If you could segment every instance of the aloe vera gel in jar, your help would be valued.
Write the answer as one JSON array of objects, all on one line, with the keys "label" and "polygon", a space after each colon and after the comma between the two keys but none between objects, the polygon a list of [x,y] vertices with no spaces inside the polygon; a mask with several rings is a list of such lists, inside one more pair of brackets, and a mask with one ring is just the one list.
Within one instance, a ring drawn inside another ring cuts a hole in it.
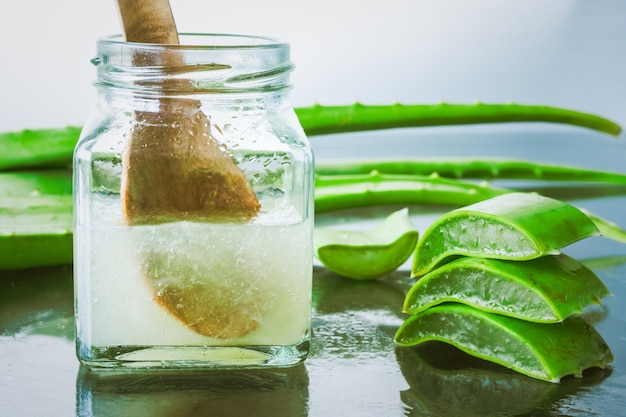
[{"label": "aloe vera gel in jar", "polygon": [[[288,98],[290,61],[288,45],[269,38],[228,35],[182,35],[180,45],[131,44],[116,36],[99,40],[96,60],[98,101],[82,131],[74,156],[75,232],[75,294],[78,360],[95,368],[233,368],[295,365],[305,359],[309,351],[311,312],[313,202],[313,154]],[[252,195],[254,212],[242,209],[241,195]],[[187,199],[201,200],[202,208],[188,208]],[[202,129],[191,128],[193,120],[201,120]],[[200,160],[207,148],[216,155]],[[161,196],[160,203],[145,203],[155,196]],[[136,140],[150,138],[138,145]]]}]

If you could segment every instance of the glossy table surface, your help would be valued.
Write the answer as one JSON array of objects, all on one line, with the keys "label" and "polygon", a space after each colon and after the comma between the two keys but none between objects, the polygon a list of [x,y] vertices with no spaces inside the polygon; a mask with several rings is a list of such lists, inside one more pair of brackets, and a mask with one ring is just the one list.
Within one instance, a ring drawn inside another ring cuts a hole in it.
[{"label": "glossy table surface", "polygon": [[[403,299],[412,282],[407,264],[389,276],[368,283],[340,278],[317,264],[314,270],[314,303],[312,352],[303,365],[289,369],[218,372],[95,374],[79,366],[74,354],[72,273],[71,267],[4,273],[0,282],[0,416],[194,416],[198,415],[259,416],[534,416],[617,416],[626,408],[626,245],[595,236],[567,247],[564,252],[590,266],[613,293],[601,306],[589,310],[586,315],[614,352],[615,360],[607,370],[589,370],[582,379],[566,378],[559,384],[542,382],[482,362],[441,345],[413,349],[394,347],[392,335],[406,317],[401,311]],[[319,160],[348,157],[357,146],[362,157],[433,156],[473,155],[515,157],[625,172],[626,149],[622,138],[613,138],[583,129],[542,125],[511,125],[501,126],[413,129],[352,135],[311,138]],[[568,186],[563,184],[519,183],[520,187],[532,188],[573,203],[626,227],[626,191],[624,187]],[[396,207],[384,207],[316,216],[316,225],[368,230]],[[450,207],[411,206],[411,220],[420,232]]]}]

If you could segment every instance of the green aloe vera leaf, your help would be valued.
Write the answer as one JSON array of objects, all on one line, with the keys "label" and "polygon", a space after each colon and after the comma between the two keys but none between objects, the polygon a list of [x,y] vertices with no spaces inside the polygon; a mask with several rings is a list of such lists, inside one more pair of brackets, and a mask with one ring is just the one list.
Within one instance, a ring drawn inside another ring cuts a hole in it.
[{"label": "green aloe vera leaf", "polygon": [[453,104],[449,103],[421,104],[365,105],[358,102],[350,105],[330,106],[316,105],[294,109],[306,133],[310,135],[407,127],[412,127],[513,122],[540,122],[561,123],[584,127],[617,136],[621,130],[620,125],[599,116],[567,109],[547,106],[510,103],[489,104],[478,102],[471,104]]},{"label": "green aloe vera leaf", "polygon": [[597,182],[615,184],[626,184],[626,174],[618,172],[595,170],[572,166],[549,164],[522,160],[502,158],[475,158],[459,157],[457,158],[399,159],[337,160],[317,162],[315,168],[317,175],[345,175],[366,174],[375,171],[385,174],[416,175],[429,175],[435,173],[444,178],[474,178],[487,180],[492,179],[524,179],[550,181],[562,181]]},{"label": "green aloe vera leaf", "polygon": [[5,170],[17,168],[44,168],[70,166],[72,162],[73,151],[81,131],[81,127],[70,126],[63,128],[39,129],[0,133],[0,170]]},{"label": "green aloe vera leaf", "polygon": [[479,184],[453,179],[440,178],[436,175],[425,176],[409,175],[396,175],[384,174],[374,171],[368,174],[329,176],[316,176],[315,185],[315,209],[317,214],[332,211],[382,205],[406,205],[425,204],[450,205],[457,207],[474,203],[488,199],[495,196],[513,192],[512,190],[493,187],[486,183]]},{"label": "green aloe vera leaf", "polygon": [[602,236],[621,243],[626,243],[626,230],[622,229],[618,224],[610,221],[606,219],[600,217],[584,209],[581,209],[593,222],[596,226],[600,232]]},{"label": "green aloe vera leaf", "polygon": [[340,275],[350,278],[362,280],[379,278],[395,270],[407,260],[412,254],[418,239],[418,232],[411,223],[408,216],[408,209],[405,208],[397,211],[388,216],[379,226],[369,231],[347,230],[341,230],[326,228],[315,228],[314,233],[314,251],[317,257],[324,265],[328,269]]},{"label": "green aloe vera leaf", "polygon": [[8,172],[0,172],[0,199],[7,197],[25,197],[43,195],[72,195],[72,171],[67,169],[60,169],[58,170],[24,171]]},{"label": "green aloe vera leaf", "polygon": [[[295,112],[306,133],[310,136],[333,133],[409,127],[514,122],[545,122],[566,124],[584,127],[617,136],[621,130],[620,126],[608,119],[588,113],[557,107],[508,103],[487,104],[478,102],[471,104],[412,104],[364,105],[360,103],[338,106],[330,106],[314,105],[294,108]],[[29,167],[56,167],[69,165],[82,128],[74,125],[63,128],[53,128],[0,133],[0,170]]]},{"label": "green aloe vera leaf", "polygon": [[454,256],[470,256],[514,260],[528,260],[547,255],[558,255],[562,248],[582,239],[599,234],[598,229],[588,216],[575,207],[564,202],[532,193],[509,193],[448,212],[435,221],[423,234],[417,245],[413,261],[412,276],[424,275],[447,258]]},{"label": "green aloe vera leaf", "polygon": [[573,258],[562,254],[554,256],[550,255],[527,261],[511,261],[470,257],[462,257],[446,264],[430,272],[418,280],[409,291],[404,302],[403,311],[410,314],[416,314],[430,307],[446,302],[457,302],[469,305],[487,312],[495,313],[530,321],[548,323],[561,321],[573,314],[581,314],[588,305],[600,303],[600,299],[610,295],[609,291],[600,279],[589,269]]},{"label": "green aloe vera leaf", "polygon": [[72,263],[72,203],[71,171],[52,171],[28,172],[12,172],[0,173],[0,270],[17,269],[68,264]]},{"label": "green aloe vera leaf", "polygon": [[617,268],[626,265],[626,255],[617,255],[613,256],[609,256],[595,258],[585,259],[581,261],[589,268],[593,270],[603,270]]},{"label": "green aloe vera leaf", "polygon": [[499,364],[528,376],[551,382],[559,382],[562,377],[569,375],[580,376],[585,369],[596,367],[603,368],[613,360],[613,355],[606,343],[595,329],[579,316],[572,316],[559,323],[535,323],[502,315],[489,313],[459,303],[449,303],[432,307],[420,313],[411,316],[400,326],[395,335],[394,340],[399,346],[415,346],[428,341],[436,340],[450,344],[473,356]]}]

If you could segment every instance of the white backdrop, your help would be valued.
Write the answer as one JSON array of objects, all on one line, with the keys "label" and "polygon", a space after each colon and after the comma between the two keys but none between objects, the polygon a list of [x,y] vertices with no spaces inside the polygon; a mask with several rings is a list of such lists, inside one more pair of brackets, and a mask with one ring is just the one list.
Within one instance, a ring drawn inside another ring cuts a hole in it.
[{"label": "white backdrop", "polygon": [[[180,31],[191,32],[244,33],[279,37],[291,43],[296,69],[292,79],[295,86],[292,95],[294,105],[308,105],[314,102],[344,104],[357,99],[365,103],[418,102],[516,101],[524,103],[559,105],[602,114],[623,123],[626,119],[626,8],[624,0],[391,0],[383,2],[356,0],[320,0],[307,2],[298,0],[230,0],[224,1],[170,0]],[[81,124],[94,100],[93,80],[95,72],[89,61],[94,55],[96,38],[121,31],[115,0],[20,0],[0,14],[1,63],[0,92],[0,131]]]}]

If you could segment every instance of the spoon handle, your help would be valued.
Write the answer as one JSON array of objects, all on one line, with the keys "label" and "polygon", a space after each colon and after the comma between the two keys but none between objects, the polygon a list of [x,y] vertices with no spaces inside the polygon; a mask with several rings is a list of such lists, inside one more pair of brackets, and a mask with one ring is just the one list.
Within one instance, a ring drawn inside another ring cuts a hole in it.
[{"label": "spoon handle", "polygon": [[163,44],[179,44],[178,34],[175,22],[170,5],[169,0],[118,0],[118,5],[121,16],[127,42],[133,42]]}]

